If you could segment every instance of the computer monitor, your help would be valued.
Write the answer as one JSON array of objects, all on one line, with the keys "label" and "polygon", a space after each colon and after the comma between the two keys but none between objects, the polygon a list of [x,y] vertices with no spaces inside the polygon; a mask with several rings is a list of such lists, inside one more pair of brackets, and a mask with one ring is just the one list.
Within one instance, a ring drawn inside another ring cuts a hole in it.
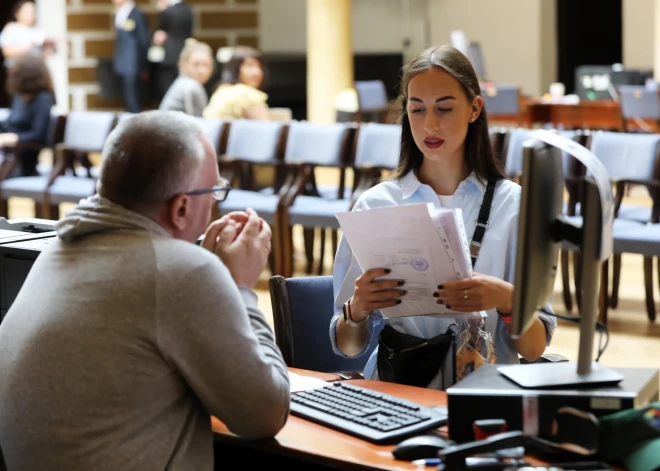
[{"label": "computer monitor", "polygon": [[521,179],[522,193],[519,219],[517,257],[515,270],[512,321],[509,334],[515,339],[525,333],[536,317],[540,309],[549,302],[552,296],[561,241],[567,239],[579,245],[581,256],[582,298],[580,320],[580,341],[578,362],[565,362],[502,366],[498,371],[522,387],[531,388],[607,385],[618,384],[623,376],[592,361],[598,301],[600,270],[601,217],[600,196],[595,182],[589,178],[584,179],[582,210],[583,221],[581,229],[566,221],[563,216],[563,197],[564,179],[561,150],[532,138],[524,143],[523,164]]},{"label": "computer monitor", "polygon": [[486,81],[487,79],[486,69],[484,60],[483,53],[481,46],[479,42],[470,42],[468,48],[468,57],[470,60],[477,76],[480,81]]}]

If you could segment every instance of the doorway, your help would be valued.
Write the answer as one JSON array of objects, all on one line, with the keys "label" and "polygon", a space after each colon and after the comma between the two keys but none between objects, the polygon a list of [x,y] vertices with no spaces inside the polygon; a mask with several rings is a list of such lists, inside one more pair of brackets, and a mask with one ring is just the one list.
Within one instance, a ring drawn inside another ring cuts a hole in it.
[{"label": "doorway", "polygon": [[557,0],[557,34],[558,48],[557,52],[558,64],[558,80],[565,84],[566,92],[573,93],[575,89],[575,68],[581,65],[610,65],[622,62],[622,0]]}]

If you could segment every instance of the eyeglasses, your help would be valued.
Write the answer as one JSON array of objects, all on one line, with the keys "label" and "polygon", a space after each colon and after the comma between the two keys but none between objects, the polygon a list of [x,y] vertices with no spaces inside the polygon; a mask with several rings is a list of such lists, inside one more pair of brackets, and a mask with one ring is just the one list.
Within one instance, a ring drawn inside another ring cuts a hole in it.
[{"label": "eyeglasses", "polygon": [[220,202],[225,200],[231,188],[230,183],[227,179],[221,177],[216,184],[211,188],[194,190],[183,194],[190,195],[198,195],[202,194],[211,193],[214,199]]}]

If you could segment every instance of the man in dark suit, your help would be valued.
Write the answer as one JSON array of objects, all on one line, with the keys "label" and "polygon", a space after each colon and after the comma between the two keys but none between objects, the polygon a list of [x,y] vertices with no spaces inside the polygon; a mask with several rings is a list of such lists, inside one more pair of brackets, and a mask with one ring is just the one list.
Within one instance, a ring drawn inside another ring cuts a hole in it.
[{"label": "man in dark suit", "polygon": [[111,0],[117,9],[115,17],[115,30],[114,71],[122,80],[125,105],[129,112],[136,113],[141,112],[140,87],[141,80],[144,80],[147,72],[147,53],[149,45],[149,30],[145,14],[136,7],[133,0]]},{"label": "man in dark suit", "polygon": [[153,44],[164,48],[164,59],[156,66],[156,84],[159,101],[165,94],[178,75],[178,66],[179,56],[187,39],[193,36],[193,13],[191,7],[182,0],[161,0],[165,8],[159,14],[156,30],[153,37]]}]

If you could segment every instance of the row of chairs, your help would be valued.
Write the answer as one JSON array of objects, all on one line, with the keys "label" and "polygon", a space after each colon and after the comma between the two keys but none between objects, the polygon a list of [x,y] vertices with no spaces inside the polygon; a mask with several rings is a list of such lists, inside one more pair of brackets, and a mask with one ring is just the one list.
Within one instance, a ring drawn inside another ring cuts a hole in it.
[{"label": "row of chairs", "polygon": [[[320,229],[322,242],[319,266],[322,267],[325,242],[325,229],[330,229],[336,251],[338,224],[334,215],[337,211],[348,211],[359,192],[373,183],[369,178],[377,178],[381,168],[392,169],[397,166],[400,126],[387,124],[354,122],[324,125],[300,121],[285,122],[242,120],[223,121],[199,118],[200,123],[216,151],[221,172],[231,180],[233,189],[226,200],[215,208],[215,216],[252,206],[273,226],[274,238],[271,268],[274,273],[287,275],[293,273],[293,249],[292,226],[299,224],[305,229],[305,249],[310,273],[314,258],[314,232]],[[49,167],[40,166],[40,175],[9,178],[20,158],[20,148],[7,150],[14,158],[6,158],[0,167],[0,216],[9,217],[8,200],[13,197],[29,198],[35,202],[35,216],[59,220],[60,203],[75,203],[95,193],[99,170],[90,159],[91,154],[101,152],[111,130],[132,114],[95,111],[77,111],[62,115],[52,114],[51,141],[45,147],[53,151],[53,165]],[[339,181],[330,185],[316,185],[316,167],[334,168],[338,171]],[[346,183],[347,169],[357,169],[354,180],[358,184],[347,190]],[[257,176],[271,166],[273,178],[266,184],[259,182]]]},{"label": "row of chairs", "polygon": [[[603,282],[602,295],[604,299],[600,314],[601,320],[606,321],[608,307],[617,308],[622,254],[637,254],[644,257],[644,270],[647,314],[650,321],[656,320],[653,284],[653,259],[660,255],[660,133],[650,133],[597,131],[559,131],[564,135],[589,148],[603,164],[612,182],[615,207],[615,217],[613,230],[614,248],[611,275],[609,261],[603,264],[601,276]],[[524,128],[493,129],[493,134],[497,135],[501,143],[501,153],[507,175],[511,178],[518,178],[522,169],[522,146],[532,130]],[[575,223],[581,224],[580,205],[580,181],[586,173],[584,166],[571,156],[564,154],[564,172],[568,197],[564,209],[565,215]],[[581,302],[579,263],[579,254],[571,244],[566,244],[561,251],[562,280],[564,304],[569,312],[573,305],[570,276],[570,255],[573,254],[573,281],[576,303],[579,309]],[[648,193],[648,204],[632,204],[624,202],[624,197],[632,186],[645,187]]]}]

